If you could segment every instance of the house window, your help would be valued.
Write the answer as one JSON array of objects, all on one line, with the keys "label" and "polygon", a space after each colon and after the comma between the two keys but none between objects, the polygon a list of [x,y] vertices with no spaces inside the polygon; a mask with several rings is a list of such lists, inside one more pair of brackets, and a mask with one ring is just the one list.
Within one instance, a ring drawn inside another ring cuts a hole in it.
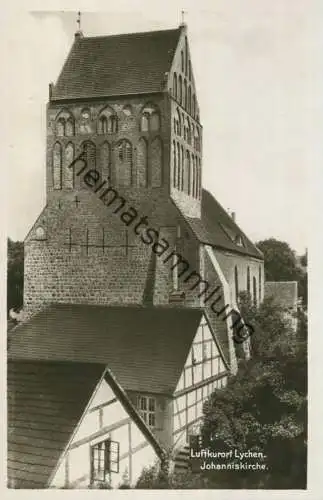
[{"label": "house window", "polygon": [[105,481],[108,474],[112,472],[119,473],[119,443],[108,439],[107,440],[97,443],[91,447],[91,477],[92,481]]},{"label": "house window", "polygon": [[150,397],[146,396],[139,396],[138,399],[138,408],[139,412],[146,424],[150,427],[155,427],[156,425],[156,402],[155,398]]}]

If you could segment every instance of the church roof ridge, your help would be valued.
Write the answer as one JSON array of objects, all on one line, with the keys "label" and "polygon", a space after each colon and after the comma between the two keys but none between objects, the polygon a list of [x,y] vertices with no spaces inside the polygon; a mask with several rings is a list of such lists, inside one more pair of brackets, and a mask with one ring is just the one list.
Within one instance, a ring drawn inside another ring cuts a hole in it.
[{"label": "church roof ridge", "polygon": [[133,32],[118,33],[107,35],[83,35],[83,37],[79,40],[83,41],[91,39],[101,39],[110,38],[123,37],[139,35],[143,35],[143,36],[170,32],[179,31],[182,29],[178,27],[176,28],[172,28],[156,30]]}]

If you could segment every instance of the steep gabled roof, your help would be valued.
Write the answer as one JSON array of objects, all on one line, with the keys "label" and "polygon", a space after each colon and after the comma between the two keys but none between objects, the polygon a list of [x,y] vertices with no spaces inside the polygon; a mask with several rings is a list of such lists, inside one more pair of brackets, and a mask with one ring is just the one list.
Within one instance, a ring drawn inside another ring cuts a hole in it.
[{"label": "steep gabled roof", "polygon": [[8,361],[8,475],[9,487],[20,488],[46,488],[62,454],[65,450],[83,415],[95,389],[103,376],[114,392],[120,402],[160,457],[164,451],[149,428],[145,423],[116,379],[110,371],[100,364],[73,363]]},{"label": "steep gabled roof", "polygon": [[77,38],[74,43],[55,86],[52,90],[52,100],[113,96],[130,94],[159,92],[163,91],[166,82],[164,73],[169,72],[180,34],[180,28],[167,30],[125,34],[109,36],[85,37]]},{"label": "steep gabled roof", "polygon": [[116,377],[121,386],[126,390],[171,394],[175,389],[201,318],[202,312],[198,309],[176,308],[136,307],[132,306],[112,307],[65,304],[56,304],[51,306],[32,317],[29,321],[15,329],[10,337],[8,358],[17,360],[50,361],[55,362],[64,361],[105,364]]},{"label": "steep gabled roof", "polygon": [[42,488],[46,486],[61,454],[64,450],[92,395],[104,371],[104,366],[100,365],[79,363],[68,363],[17,362],[8,361],[8,478],[10,487],[19,488]]},{"label": "steep gabled roof", "polygon": [[[259,249],[253,244],[220,204],[207,190],[203,189],[202,194],[201,219],[184,217],[199,240],[203,243],[226,250],[232,251],[244,255],[248,255],[263,260],[263,256]],[[237,243],[233,235],[241,238],[242,245]]]}]

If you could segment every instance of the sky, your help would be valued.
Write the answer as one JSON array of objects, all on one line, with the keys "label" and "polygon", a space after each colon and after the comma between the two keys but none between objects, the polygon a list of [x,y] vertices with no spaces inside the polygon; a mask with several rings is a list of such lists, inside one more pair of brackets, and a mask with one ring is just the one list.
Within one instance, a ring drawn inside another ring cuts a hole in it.
[{"label": "sky", "polygon": [[5,21],[6,35],[4,48],[11,57],[6,69],[9,83],[5,88],[6,126],[4,138],[8,146],[8,186],[6,190],[8,221],[8,236],[15,240],[24,238],[45,204],[45,172],[46,108],[49,82],[55,82],[73,41],[78,8],[82,9],[82,29],[85,36],[101,35],[174,28],[181,23],[181,10],[184,8],[203,131],[203,184],[225,208],[235,212],[237,222],[253,242],[272,237],[288,242],[297,253],[303,253],[308,244],[309,204],[308,186],[311,154],[311,121],[312,51],[315,44],[313,29],[315,22],[308,2],[299,0],[215,0],[153,2],[144,0],[136,1],[104,2],[101,12],[92,12],[99,2],[92,2],[92,10],[82,0],[69,3],[70,12],[63,9],[55,11],[62,3],[56,1],[50,11],[39,11],[41,6],[29,12],[20,10],[7,15]]}]

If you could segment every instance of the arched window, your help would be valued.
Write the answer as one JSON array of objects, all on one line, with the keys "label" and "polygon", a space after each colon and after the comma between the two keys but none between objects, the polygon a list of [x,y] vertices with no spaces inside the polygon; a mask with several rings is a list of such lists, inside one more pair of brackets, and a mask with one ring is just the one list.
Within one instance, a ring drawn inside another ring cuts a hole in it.
[{"label": "arched window", "polygon": [[197,196],[199,200],[201,197],[201,166],[201,161],[202,160],[198,159],[198,191]]},{"label": "arched window", "polygon": [[261,266],[259,266],[259,302],[261,302],[261,295],[262,291],[261,284],[262,273],[261,270]]},{"label": "arched window", "polygon": [[118,130],[118,120],[116,115],[115,114],[108,116],[107,132],[110,133],[116,133]]},{"label": "arched window", "polygon": [[188,113],[191,114],[191,102],[192,98],[191,93],[191,88],[189,85],[188,90]]},{"label": "arched window", "polygon": [[88,169],[96,169],[96,148],[95,144],[90,141],[85,141],[82,145],[82,150],[84,151],[85,155],[85,159]]},{"label": "arched window", "polygon": [[192,99],[192,115],[195,119],[196,115],[196,99],[195,94],[193,94]]},{"label": "arched window", "polygon": [[195,159],[193,153],[191,156],[191,170],[190,193],[194,198],[195,194],[194,190],[195,186]]},{"label": "arched window", "polygon": [[200,132],[198,128],[199,127],[196,127],[195,144],[195,148],[199,153],[200,151]]},{"label": "arched window", "polygon": [[115,112],[112,108],[108,106],[101,110],[101,111],[98,118],[98,134],[116,133],[117,131],[117,116]]},{"label": "arched window", "polygon": [[160,120],[159,113],[157,113],[156,111],[152,113],[150,117],[150,130],[154,132],[158,131],[160,128]]},{"label": "arched window", "polygon": [[63,118],[59,118],[56,125],[56,133],[58,137],[64,137],[65,135],[65,119]]},{"label": "arched window", "polygon": [[74,136],[75,134],[75,121],[73,115],[66,109],[62,109],[58,114],[56,118],[56,135],[60,137],[69,136]]},{"label": "arched window", "polygon": [[195,196],[198,200],[199,184],[199,171],[198,160],[196,156],[196,187]]},{"label": "arched window", "polygon": [[147,143],[145,139],[141,138],[138,143],[137,150],[137,185],[143,187],[147,187],[148,183],[148,172],[147,168],[148,160],[148,154]]},{"label": "arched window", "polygon": [[116,180],[118,186],[130,186],[132,182],[132,147],[131,143],[127,140],[124,139],[119,142],[117,146],[116,157]]},{"label": "arched window", "polygon": [[183,106],[186,111],[187,109],[187,97],[188,99],[187,92],[187,83],[185,78],[184,83],[184,104]]},{"label": "arched window", "polygon": [[249,295],[251,293],[250,284],[250,268],[248,265],[247,270],[247,291]]},{"label": "arched window", "polygon": [[191,144],[191,127],[189,118],[187,116],[187,121],[186,119],[187,124],[186,135],[188,144],[192,145]]},{"label": "arched window", "polygon": [[75,134],[75,123],[73,118],[71,117],[69,117],[66,121],[65,133],[67,137],[74,136]]},{"label": "arched window", "polygon": [[184,54],[182,50],[181,53],[181,71],[184,72]]},{"label": "arched window", "polygon": [[173,96],[176,101],[177,99],[177,75],[178,74],[174,73],[173,78]]},{"label": "arched window", "polygon": [[238,269],[236,265],[234,270],[235,282],[235,296],[236,302],[238,305],[239,297],[239,288],[238,273]]},{"label": "arched window", "polygon": [[256,277],[253,277],[253,302],[254,306],[257,306],[257,288]]},{"label": "arched window", "polygon": [[186,173],[186,191],[189,196],[190,194],[191,175],[191,159],[189,151],[187,151],[186,154],[186,168],[187,166]]},{"label": "arched window", "polygon": [[159,131],[160,127],[160,114],[158,108],[153,104],[146,104],[142,111],[141,122],[141,131],[146,132],[155,132]]},{"label": "arched window", "polygon": [[187,77],[188,73],[188,44],[187,37],[185,37],[185,74]]},{"label": "arched window", "polygon": [[177,189],[181,190],[181,173],[182,169],[181,164],[181,152],[180,145],[181,144],[177,143]]},{"label": "arched window", "polygon": [[92,133],[91,116],[90,110],[87,108],[86,108],[82,110],[81,114],[80,123],[80,127],[79,129],[81,134],[88,134]]},{"label": "arched window", "polygon": [[192,195],[195,199],[196,195],[196,159],[194,155],[192,155]]},{"label": "arched window", "polygon": [[149,130],[149,115],[146,113],[144,113],[141,118],[141,131],[146,132],[150,131]]},{"label": "arched window", "polygon": [[182,134],[182,124],[181,115],[179,109],[177,108],[178,125],[178,135],[181,136]]},{"label": "arched window", "polygon": [[103,115],[99,117],[98,126],[98,134],[106,134],[107,132],[107,117]]},{"label": "arched window", "polygon": [[183,192],[184,186],[184,164],[185,160],[184,153],[184,149],[182,145],[181,147],[181,171],[180,188]]},{"label": "arched window", "polygon": [[70,166],[74,158],[74,146],[71,142],[66,146],[65,151],[64,167],[63,182],[63,186],[67,189],[73,189],[74,187],[74,168]]},{"label": "arched window", "polygon": [[[109,142],[105,142],[101,145],[100,150],[100,167],[103,180],[107,180],[110,175],[111,156],[111,152]],[[111,178],[110,181],[111,183]]]},{"label": "arched window", "polygon": [[183,76],[179,75],[178,84],[178,100],[180,105],[182,105],[183,94],[182,81],[182,77]]},{"label": "arched window", "polygon": [[62,187],[62,149],[61,144],[57,142],[54,146],[53,149],[53,188],[56,189],[61,189]]},{"label": "arched window", "polygon": [[162,184],[163,173],[162,170],[162,142],[160,138],[156,137],[151,144],[151,187],[160,187]]},{"label": "arched window", "polygon": [[177,153],[176,144],[174,140],[173,143],[173,187],[176,188],[177,186]]}]

